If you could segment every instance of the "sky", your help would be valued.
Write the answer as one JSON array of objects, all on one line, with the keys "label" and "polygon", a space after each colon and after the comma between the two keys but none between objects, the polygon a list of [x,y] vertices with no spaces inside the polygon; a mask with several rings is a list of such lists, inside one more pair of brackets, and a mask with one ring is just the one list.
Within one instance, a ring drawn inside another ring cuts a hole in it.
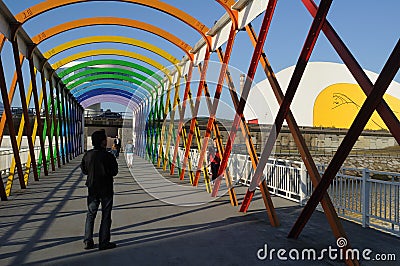
[{"label": "sky", "polygon": [[[355,57],[363,69],[379,73],[400,36],[400,17],[398,13],[400,9],[400,0],[356,0],[350,1],[334,0],[327,17],[330,23]],[[177,36],[193,47],[201,37],[198,33],[188,26],[171,16],[150,8],[134,4],[111,1],[90,1],[86,3],[81,3],[67,6],[47,12],[25,23],[23,27],[31,37],[37,35],[43,30],[65,22],[82,18],[98,16],[107,16],[129,18],[149,23],[162,28]],[[273,69],[276,73],[296,64],[303,44],[313,19],[300,0],[279,0],[271,24],[265,44],[264,49]],[[148,42],[157,45],[179,59],[185,55],[182,51],[170,43],[157,36],[140,30],[114,26],[97,26],[72,30],[61,34],[44,42],[39,45],[40,51],[44,52],[56,46],[74,39],[88,36],[101,35],[111,35],[126,36]],[[226,12],[215,0],[169,0],[164,1],[190,14],[209,28]],[[237,35],[229,66],[239,73],[247,73],[253,52],[253,48],[245,31],[240,31]],[[323,34],[320,35],[313,52],[310,61],[319,61],[343,63]],[[4,2],[14,15],[42,1],[32,0],[17,1],[12,0],[5,0]],[[120,44],[108,44],[107,48],[114,48],[135,51],[153,58],[165,65],[170,65],[167,61],[145,50]],[[95,49],[106,48],[103,44],[94,44],[75,48],[54,57],[48,60],[53,63],[70,54],[89,49]],[[254,82],[258,83],[266,78],[260,66],[256,74]],[[104,104],[104,108],[111,108],[117,111],[123,111],[123,107],[116,104]],[[263,14],[253,21],[254,28],[258,33]],[[9,82],[12,76],[13,67],[8,67],[6,71],[6,78]],[[7,66],[13,66],[11,58],[2,57]],[[11,55],[11,47],[6,45],[4,49],[7,53]],[[218,61],[218,57],[213,53],[210,60]],[[400,73],[396,74],[395,80],[400,82]],[[24,73],[28,71],[25,63]],[[18,104],[16,99],[13,105]]]}]

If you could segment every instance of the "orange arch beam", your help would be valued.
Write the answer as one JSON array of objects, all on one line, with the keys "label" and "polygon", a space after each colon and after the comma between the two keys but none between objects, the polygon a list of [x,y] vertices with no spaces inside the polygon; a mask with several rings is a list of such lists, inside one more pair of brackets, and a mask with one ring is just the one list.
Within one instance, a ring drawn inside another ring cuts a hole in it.
[{"label": "orange arch beam", "polygon": [[229,7],[235,4],[235,0],[216,0],[226,11],[227,13],[230,17],[233,24],[235,30],[239,29],[238,28],[238,12],[237,10],[233,10]]},{"label": "orange arch beam", "polygon": [[189,57],[189,58],[193,58],[193,55],[188,52],[192,49],[189,45],[174,35],[162,29],[150,24],[135,20],[128,19],[124,18],[108,17],[95,17],[91,18],[86,18],[72,21],[61,24],[51,28],[44,31],[32,38],[32,40],[36,45],[43,41],[63,32],[74,29],[88,26],[103,25],[116,25],[123,26],[140,29],[154,34],[172,43],[183,50]]},{"label": "orange arch beam", "polygon": [[[173,6],[163,2],[156,0],[121,0],[118,2],[125,2],[149,7],[170,15],[174,17],[183,22],[197,31],[204,39],[209,47],[211,47],[211,37],[206,35],[208,28],[202,23],[196,19],[185,12]],[[53,9],[68,5],[79,3],[92,2],[89,0],[47,0],[49,1],[44,1],[36,5],[30,7],[21,12],[14,17],[22,24],[31,19],[43,13]]]}]

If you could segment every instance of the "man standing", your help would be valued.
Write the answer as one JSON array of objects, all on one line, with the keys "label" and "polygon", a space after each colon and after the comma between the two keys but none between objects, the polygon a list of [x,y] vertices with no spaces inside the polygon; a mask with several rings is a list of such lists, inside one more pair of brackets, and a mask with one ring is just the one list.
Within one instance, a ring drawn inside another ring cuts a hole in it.
[{"label": "man standing", "polygon": [[116,150],[116,158],[119,158],[119,154],[121,149],[121,141],[118,136],[118,134],[114,140],[114,144],[116,145],[117,152]]},{"label": "man standing", "polygon": [[107,141],[107,137],[104,130],[96,131],[91,135],[92,141],[93,149],[86,152],[82,159],[81,166],[83,174],[88,175],[86,183],[88,190],[87,203],[88,209],[85,226],[84,245],[85,250],[94,248],[93,233],[95,219],[100,203],[102,207],[102,216],[99,234],[99,250],[109,249],[116,247],[115,243],[110,242],[111,214],[113,203],[113,176],[117,175],[118,171],[118,165],[115,157],[110,153],[106,151]]}]

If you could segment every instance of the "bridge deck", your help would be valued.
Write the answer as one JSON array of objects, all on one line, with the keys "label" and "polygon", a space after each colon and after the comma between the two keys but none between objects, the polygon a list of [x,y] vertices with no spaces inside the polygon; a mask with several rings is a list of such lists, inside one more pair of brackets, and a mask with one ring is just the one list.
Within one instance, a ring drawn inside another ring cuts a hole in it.
[{"label": "bridge deck", "polygon": [[[120,173],[115,179],[115,192],[112,231],[112,240],[119,246],[115,249],[104,251],[93,250],[87,251],[83,249],[82,238],[86,207],[85,202],[86,189],[84,185],[84,177],[80,174],[80,156],[69,164],[37,182],[32,182],[28,189],[14,193],[8,202],[0,202],[0,265],[19,265],[23,264],[48,265],[217,265],[249,265],[269,263],[273,265],[282,265],[275,253],[272,261],[262,261],[257,258],[257,251],[267,243],[269,249],[286,249],[288,254],[290,249],[314,248],[318,250],[329,247],[338,248],[323,213],[316,212],[298,240],[287,239],[286,236],[301,209],[292,202],[276,197],[272,198],[282,225],[278,228],[273,228],[269,224],[263,203],[258,192],[247,214],[238,213],[238,208],[230,205],[228,196],[224,195],[212,201],[203,189],[196,189],[175,177],[160,174],[153,166],[139,157],[135,157],[134,180],[123,159],[119,159]],[[399,262],[400,254],[398,250],[400,239],[371,229],[365,229],[354,223],[342,221],[353,248],[363,249],[368,248],[374,253],[395,253]],[[295,265],[320,265],[322,261],[289,261],[284,264]],[[322,264],[343,265],[337,261],[332,261],[326,255]],[[239,201],[243,198],[245,188],[236,188]],[[100,226],[98,216],[95,231]],[[181,185],[177,195],[177,183]]]}]

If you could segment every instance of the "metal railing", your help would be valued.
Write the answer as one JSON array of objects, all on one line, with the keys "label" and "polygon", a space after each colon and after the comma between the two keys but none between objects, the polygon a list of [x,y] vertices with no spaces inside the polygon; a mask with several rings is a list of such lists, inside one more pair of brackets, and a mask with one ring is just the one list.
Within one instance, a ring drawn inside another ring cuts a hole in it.
[{"label": "metal railing", "polygon": [[[0,150],[0,178],[2,178],[4,183],[6,183],[9,175],[10,175],[10,169],[14,155],[13,149],[10,147],[2,147]],[[25,146],[22,146],[19,151],[20,158],[22,167],[24,172],[27,168],[27,162],[30,152],[29,153],[29,148]],[[34,151],[36,159],[38,159],[40,154],[41,150],[40,146],[35,146]],[[45,147],[44,145],[46,152],[48,152],[48,148],[49,146],[46,140]],[[42,164],[38,165],[37,166],[38,169],[42,169]],[[51,162],[47,160],[47,165],[49,166]],[[26,138],[24,138],[23,141],[26,145]],[[57,158],[55,156],[54,161],[56,162]],[[15,175],[19,175],[17,173],[17,171],[15,171]],[[59,147],[60,149],[60,144]]]},{"label": "metal railing", "polygon": [[[341,168],[329,188],[328,191],[335,208],[340,217],[360,223],[364,227],[369,227],[376,228],[400,237],[400,173],[373,171],[366,168],[362,169],[356,168]],[[302,206],[305,204],[312,193],[313,189],[312,183],[303,163],[298,161],[283,160],[271,158],[265,167],[264,174],[271,194],[297,202]],[[231,154],[228,166],[229,171],[234,183],[242,185],[249,186],[254,173],[249,156],[241,154]],[[197,166],[198,154],[197,150],[191,150],[190,154],[193,165]],[[317,165],[321,177],[325,170],[325,165]],[[184,150],[179,147],[179,159],[183,161]],[[170,151],[173,152],[174,147],[170,146]],[[320,204],[317,209],[323,211]]]}]

